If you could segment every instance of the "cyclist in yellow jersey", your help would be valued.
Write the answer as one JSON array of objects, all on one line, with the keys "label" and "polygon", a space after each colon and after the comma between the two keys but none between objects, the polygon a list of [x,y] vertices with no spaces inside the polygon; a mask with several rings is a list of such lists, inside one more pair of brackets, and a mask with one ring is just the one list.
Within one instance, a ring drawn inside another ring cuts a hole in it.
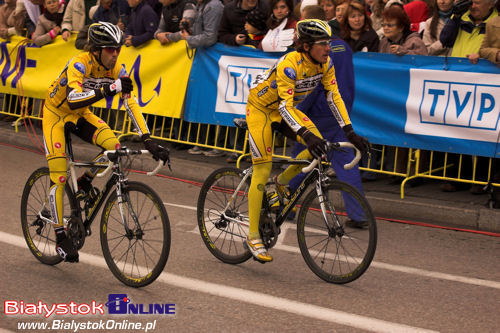
[{"label": "cyclist in yellow jersey", "polygon": [[[330,109],[349,140],[359,149],[364,152],[370,147],[368,141],[355,133],[337,85],[333,63],[329,57],[330,43],[332,36],[328,23],[315,19],[306,19],[297,23],[296,32],[298,43],[297,51],[290,52],[281,58],[265,73],[257,76],[251,87],[246,109],[246,117],[249,133],[249,144],[252,157],[253,171],[248,197],[249,201],[249,233],[246,243],[256,260],[269,263],[272,259],[259,236],[259,219],[265,185],[270,175],[272,166],[272,130],[276,129],[306,145],[307,149],[298,154],[297,159],[309,159],[313,156],[320,157],[325,154],[324,140],[314,124],[299,110],[294,107],[314,90],[319,83],[323,84]],[[274,179],[278,189],[282,191],[284,186],[302,169],[297,165],[289,167]]]},{"label": "cyclist in yellow jersey", "polygon": [[[104,121],[90,111],[89,107],[94,103],[103,98],[121,93],[123,98],[128,98],[133,89],[131,78],[125,76],[126,72],[117,63],[117,58],[124,40],[121,30],[111,23],[100,22],[90,25],[88,33],[88,51],[72,58],[48,90],[43,110],[43,136],[46,156],[50,172],[51,186],[49,192],[50,209],[56,223],[55,229],[56,237],[56,251],[65,261],[78,262],[78,253],[72,242],[66,235],[63,224],[63,197],[64,189],[67,179],[67,167],[65,149],[65,131],[71,131],[86,141],[100,147],[104,150],[113,150],[119,148],[120,144],[114,133]],[[133,98],[129,98],[129,116],[141,137],[147,150],[151,153],[156,160],[160,159],[165,162],[169,159],[168,150],[151,140],[149,132],[139,107]],[[93,189],[91,182],[97,171],[92,169],[78,179],[79,190],[78,194],[89,195]],[[105,161],[106,157],[101,154],[94,159],[98,161]]]}]

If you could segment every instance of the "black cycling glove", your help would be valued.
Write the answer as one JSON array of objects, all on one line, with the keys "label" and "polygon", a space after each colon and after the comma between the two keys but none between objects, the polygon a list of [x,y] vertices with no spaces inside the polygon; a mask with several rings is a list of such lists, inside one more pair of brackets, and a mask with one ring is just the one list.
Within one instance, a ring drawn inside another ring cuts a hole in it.
[{"label": "black cycling glove", "polygon": [[151,139],[149,134],[146,134],[142,136],[142,139],[145,147],[152,155],[155,160],[161,160],[165,163],[169,163],[170,162],[169,155],[169,150],[166,148],[162,146],[157,144],[156,142]]},{"label": "black cycling glove", "polygon": [[363,153],[367,152],[370,148],[370,144],[368,140],[365,138],[356,134],[353,129],[351,125],[347,125],[343,127],[344,131],[348,140],[359,150]]},{"label": "black cycling glove", "polygon": [[124,94],[128,94],[133,91],[133,84],[131,79],[127,76],[123,77],[118,78],[121,80],[122,92]]},{"label": "black cycling glove", "polygon": [[326,155],[326,142],[308,130],[304,127],[301,127],[297,133],[298,135],[302,137],[305,142],[306,142],[307,148],[314,158],[320,158],[324,155]]},{"label": "black cycling glove", "polygon": [[126,93],[130,93],[133,89],[133,85],[131,79],[128,77],[121,77],[112,83],[103,85],[103,93],[104,97],[113,96],[120,92]]}]

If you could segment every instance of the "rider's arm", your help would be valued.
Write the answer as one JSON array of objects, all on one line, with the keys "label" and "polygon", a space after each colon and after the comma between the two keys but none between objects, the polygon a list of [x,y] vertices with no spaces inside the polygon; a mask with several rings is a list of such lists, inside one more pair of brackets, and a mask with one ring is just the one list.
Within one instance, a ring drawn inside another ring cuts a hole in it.
[{"label": "rider's arm", "polygon": [[66,94],[68,106],[73,110],[90,106],[91,105],[101,99],[105,96],[103,88],[92,89],[83,91],[83,83],[85,74],[89,69],[84,64],[77,59],[69,63],[67,70],[68,84],[66,88]]},{"label": "rider's arm", "polygon": [[330,61],[324,65],[325,72],[323,76],[322,82],[324,86],[327,100],[330,109],[335,118],[341,127],[349,126],[351,123],[348,113],[343,100],[340,94],[338,87],[337,81],[335,75],[335,70],[332,62],[330,57]]},{"label": "rider's arm", "polygon": [[276,79],[278,94],[278,110],[282,118],[292,130],[296,133],[305,126],[302,120],[298,115],[296,111],[297,110],[294,105],[295,85],[295,79],[297,75],[298,67],[295,62],[286,58],[279,63],[276,69]]},{"label": "rider's arm", "polygon": [[[127,99],[128,107],[126,107],[127,113],[139,135],[142,137],[145,135],[149,135],[150,133],[140,107],[137,102],[132,90],[132,92]],[[123,76],[128,76],[124,68],[116,64],[113,77],[116,79]],[[120,98],[123,98],[123,94],[120,92]]]}]

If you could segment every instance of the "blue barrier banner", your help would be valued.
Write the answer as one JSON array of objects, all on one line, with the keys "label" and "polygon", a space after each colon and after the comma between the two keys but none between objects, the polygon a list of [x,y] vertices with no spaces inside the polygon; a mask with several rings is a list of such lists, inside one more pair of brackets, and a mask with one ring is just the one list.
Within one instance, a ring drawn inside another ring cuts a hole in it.
[{"label": "blue barrier banner", "polygon": [[[354,57],[356,95],[351,117],[355,130],[373,143],[396,146],[494,157],[500,155],[498,146],[500,103],[500,68],[483,59],[474,65],[464,58],[450,58],[426,56],[400,56],[374,53],[356,53]],[[244,117],[248,88],[255,75],[269,68],[281,54],[265,53],[255,49],[218,44],[210,48],[197,50],[189,79],[184,120],[212,124],[231,125],[234,117]]]},{"label": "blue barrier banner", "polygon": [[250,47],[233,47],[218,43],[212,47],[197,49],[192,66],[187,91],[184,119],[188,121],[212,124],[233,125],[233,118],[245,117],[245,108],[250,84],[254,80],[256,75],[270,68],[283,53],[266,53]]},{"label": "blue barrier banner", "polygon": [[478,64],[472,65],[467,59],[424,56],[409,56],[399,57],[394,55],[371,53],[356,53],[354,58],[356,86],[356,96],[351,117],[356,131],[369,138],[371,142],[388,145],[492,157],[499,156],[499,148],[497,143],[499,138],[500,91],[500,68],[485,60],[480,60]]}]

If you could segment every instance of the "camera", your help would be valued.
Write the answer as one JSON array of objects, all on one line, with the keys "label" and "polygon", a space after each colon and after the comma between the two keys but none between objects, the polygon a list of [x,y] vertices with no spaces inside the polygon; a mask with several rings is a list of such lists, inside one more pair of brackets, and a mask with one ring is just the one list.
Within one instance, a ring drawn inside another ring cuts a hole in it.
[{"label": "camera", "polygon": [[461,16],[470,8],[472,4],[472,0],[460,0],[454,4],[453,7],[453,14],[455,14],[457,16]]},{"label": "camera", "polygon": [[190,34],[191,34],[191,32],[189,24],[187,21],[181,21],[181,30],[184,30]]}]

